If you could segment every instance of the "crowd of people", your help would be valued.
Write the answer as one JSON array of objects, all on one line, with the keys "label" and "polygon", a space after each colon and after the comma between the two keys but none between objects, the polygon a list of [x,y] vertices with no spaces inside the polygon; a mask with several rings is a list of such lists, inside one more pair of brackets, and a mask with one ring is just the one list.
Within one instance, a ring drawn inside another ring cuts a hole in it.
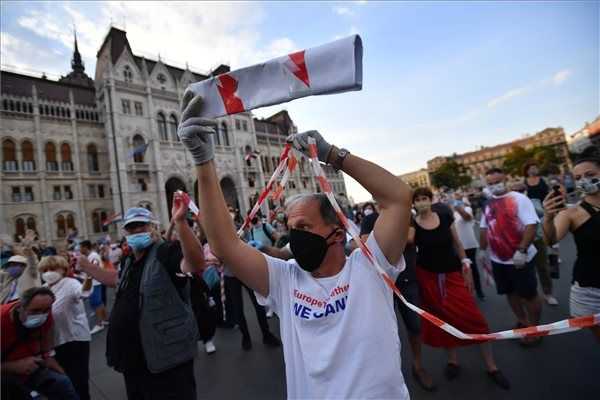
[{"label": "crowd of people", "polygon": [[[508,391],[511,383],[495,362],[491,342],[460,340],[409,310],[386,285],[363,252],[349,239],[344,225],[324,193],[294,196],[285,205],[251,217],[242,237],[236,233],[244,221],[239,212],[225,202],[215,170],[212,122],[199,117],[202,99],[186,96],[178,133],[197,166],[199,215],[189,213],[187,194],[174,194],[171,224],[164,232],[158,228],[155,216],[145,208],[129,208],[122,219],[122,240],[78,241],[75,237],[61,248],[39,243],[33,230],[15,241],[5,237],[1,245],[1,309],[2,397],[28,400],[36,391],[51,399],[89,399],[90,342],[93,336],[106,328],[106,363],[123,375],[128,399],[196,399],[197,393],[193,364],[199,347],[209,354],[216,353],[215,328],[240,329],[242,350],[250,351],[253,345],[244,313],[244,288],[254,307],[265,347],[283,347],[289,398],[410,398],[402,375],[397,315],[406,327],[412,356],[412,374],[421,387],[431,392],[437,387],[422,360],[423,345],[445,349],[448,357],[444,375],[450,380],[460,377],[459,346],[479,345],[489,380]],[[570,315],[582,316],[600,313],[600,272],[595,248],[600,245],[600,155],[589,151],[575,161],[572,173],[582,200],[571,203],[561,183],[539,177],[538,164],[528,163],[521,181],[509,183],[502,169],[493,168],[486,172],[486,186],[481,196],[469,196],[466,190],[434,192],[429,188],[412,189],[384,168],[328,143],[317,131],[308,131],[288,138],[297,150],[308,155],[308,139],[315,140],[319,160],[347,173],[370,192],[374,200],[352,208],[342,200],[343,213],[360,228],[360,237],[406,299],[465,333],[490,333],[489,325],[478,304],[486,299],[482,280],[493,278],[498,295],[505,295],[517,328],[539,325],[544,300],[550,307],[559,304],[553,294],[552,279],[559,278],[555,245],[571,231],[577,248],[570,298]],[[520,340],[524,347],[539,346],[542,337],[526,337]],[[278,316],[281,340],[269,327],[269,317]],[[590,328],[600,342],[600,326]],[[115,288],[114,300],[107,294],[107,288]]]}]

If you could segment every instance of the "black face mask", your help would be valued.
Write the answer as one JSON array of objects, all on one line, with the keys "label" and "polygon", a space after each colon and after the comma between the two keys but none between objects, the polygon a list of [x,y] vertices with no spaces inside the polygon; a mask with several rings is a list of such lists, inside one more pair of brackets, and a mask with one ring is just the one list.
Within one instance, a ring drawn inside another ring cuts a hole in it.
[{"label": "black face mask", "polygon": [[335,229],[325,238],[317,234],[302,230],[291,229],[289,239],[291,251],[300,267],[308,272],[312,272],[320,266],[327,252],[328,248],[332,243],[328,245],[327,240],[339,230]]}]

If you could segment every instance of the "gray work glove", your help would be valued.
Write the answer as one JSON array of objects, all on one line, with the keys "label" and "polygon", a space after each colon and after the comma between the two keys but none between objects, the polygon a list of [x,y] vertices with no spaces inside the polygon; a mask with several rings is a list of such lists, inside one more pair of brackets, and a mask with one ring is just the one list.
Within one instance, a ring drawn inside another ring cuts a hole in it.
[{"label": "gray work glove", "polygon": [[310,158],[310,153],[308,143],[308,137],[311,137],[315,139],[316,143],[318,158],[322,163],[327,163],[328,156],[332,146],[323,138],[319,132],[315,130],[311,130],[306,132],[295,134],[288,136],[287,141],[293,144],[294,147],[305,155]]},{"label": "gray work glove", "polygon": [[214,158],[214,142],[213,135],[215,132],[216,122],[207,118],[197,117],[200,113],[204,101],[200,95],[194,96],[194,92],[188,91],[184,95],[182,107],[181,120],[177,133],[181,141],[189,150],[196,165],[204,164]]}]

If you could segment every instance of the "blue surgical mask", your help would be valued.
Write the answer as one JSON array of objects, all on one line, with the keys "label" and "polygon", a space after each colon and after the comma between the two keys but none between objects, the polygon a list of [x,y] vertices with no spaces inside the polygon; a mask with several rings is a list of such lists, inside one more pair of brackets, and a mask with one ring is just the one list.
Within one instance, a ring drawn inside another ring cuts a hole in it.
[{"label": "blue surgical mask", "polygon": [[24,267],[20,266],[8,266],[10,267],[6,267],[5,270],[13,279],[19,278],[22,274],[24,269]]},{"label": "blue surgical mask", "polygon": [[149,232],[143,232],[126,236],[127,243],[133,250],[138,252],[143,250],[151,245],[153,241],[151,236]]},{"label": "blue surgical mask", "polygon": [[48,313],[43,313],[45,314],[39,314],[29,315],[25,321],[24,320],[23,325],[27,328],[31,329],[36,328],[44,324],[46,321],[48,317]]}]

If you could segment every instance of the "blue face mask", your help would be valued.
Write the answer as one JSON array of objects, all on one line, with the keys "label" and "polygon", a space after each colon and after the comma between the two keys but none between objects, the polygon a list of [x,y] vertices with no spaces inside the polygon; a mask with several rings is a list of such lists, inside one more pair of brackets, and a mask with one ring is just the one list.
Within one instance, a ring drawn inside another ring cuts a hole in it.
[{"label": "blue face mask", "polygon": [[143,250],[151,245],[153,241],[151,236],[149,232],[143,232],[126,236],[127,244],[135,251],[139,251]]},{"label": "blue face mask", "polygon": [[31,329],[36,328],[44,324],[46,321],[48,317],[48,313],[44,313],[46,314],[39,314],[29,315],[25,321],[24,320],[23,325],[27,328]]},{"label": "blue face mask", "polygon": [[14,279],[18,278],[23,273],[24,267],[18,266],[10,266],[5,268],[5,271]]}]

